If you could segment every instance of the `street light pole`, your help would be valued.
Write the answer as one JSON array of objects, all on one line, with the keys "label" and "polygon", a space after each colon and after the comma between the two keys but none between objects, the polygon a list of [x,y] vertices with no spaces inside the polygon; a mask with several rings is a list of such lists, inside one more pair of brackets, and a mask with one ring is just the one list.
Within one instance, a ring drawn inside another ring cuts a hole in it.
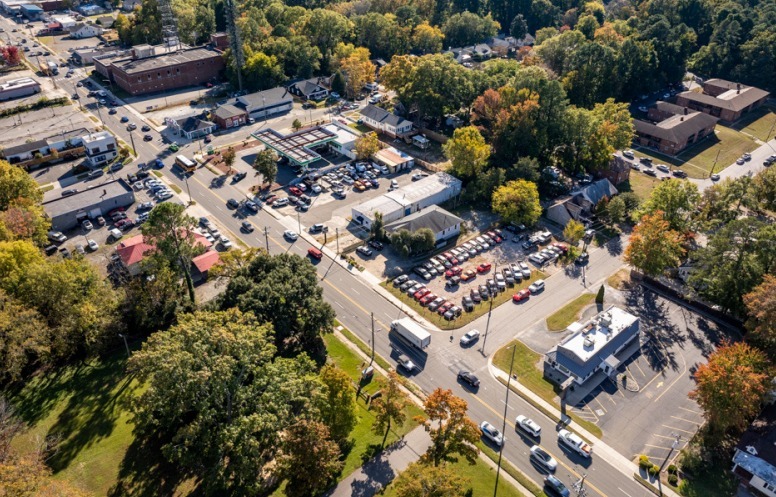
[{"label": "street light pole", "polygon": [[375,353],[375,337],[374,318],[374,314],[372,311],[371,316],[371,357],[369,366],[371,367],[374,361]]},{"label": "street light pole", "polygon": [[186,185],[187,191],[189,198],[189,204],[187,205],[191,205],[193,203],[193,199],[191,195],[189,186],[188,181],[188,174],[190,173],[184,173],[183,178],[184,176],[184,181]]},{"label": "street light pole", "polygon": [[[514,362],[516,348],[516,344],[512,344],[512,353],[510,367],[506,391],[504,413],[502,427],[502,436],[505,433],[509,394]],[[503,442],[499,452],[499,457],[497,465],[497,471],[494,488],[494,497],[497,497],[497,492],[503,452]]]},{"label": "street light pole", "polygon": [[[493,305],[494,295],[490,295],[489,301],[489,306],[488,317],[486,322],[486,326],[485,333],[483,339],[483,343],[480,351],[483,356],[485,355],[485,347],[489,331],[489,326],[491,318]],[[494,274],[497,272],[498,262],[495,263],[494,270]],[[490,289],[488,286],[488,293],[490,294]]]},{"label": "street light pole", "polygon": [[269,242],[268,231],[268,227],[264,226],[264,231],[266,246],[267,253],[269,254]]},{"label": "street light pole", "polygon": [[300,214],[298,210],[297,212],[298,228],[299,234],[301,234],[301,227]]},{"label": "street light pole", "polygon": [[130,351],[128,347],[127,336],[124,334],[119,333],[119,336],[123,339],[125,346],[128,358],[130,357]]},{"label": "street light pole", "polygon": [[134,142],[133,134],[134,134],[132,129],[129,129],[130,138],[132,146],[133,156],[134,154],[137,158],[137,153]]},{"label": "street light pole", "polygon": [[659,493],[661,497],[663,496],[662,489],[662,485],[660,477],[661,472],[662,472],[665,465],[673,452],[679,444],[681,439],[680,435],[671,433],[675,438],[674,442],[672,443],[671,448],[660,467],[657,474],[658,485]]}]

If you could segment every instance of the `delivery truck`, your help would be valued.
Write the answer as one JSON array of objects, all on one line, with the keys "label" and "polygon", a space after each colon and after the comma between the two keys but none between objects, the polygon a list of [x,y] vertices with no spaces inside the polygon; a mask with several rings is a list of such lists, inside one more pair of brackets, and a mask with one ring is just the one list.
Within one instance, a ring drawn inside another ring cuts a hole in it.
[{"label": "delivery truck", "polygon": [[59,75],[59,69],[56,63],[52,61],[45,61],[41,63],[40,67],[43,74],[50,76]]},{"label": "delivery truck", "polygon": [[391,330],[406,340],[415,347],[422,350],[430,345],[431,338],[431,334],[418,324],[409,318],[403,318],[398,320],[394,320],[391,324]]}]

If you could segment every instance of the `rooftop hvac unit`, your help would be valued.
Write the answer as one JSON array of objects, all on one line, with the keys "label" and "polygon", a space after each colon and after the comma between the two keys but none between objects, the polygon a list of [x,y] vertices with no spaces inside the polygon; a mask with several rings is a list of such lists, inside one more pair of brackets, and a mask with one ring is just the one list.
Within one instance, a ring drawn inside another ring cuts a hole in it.
[{"label": "rooftop hvac unit", "polygon": [[606,314],[601,315],[599,323],[603,326],[609,327],[611,325],[612,319],[610,314],[608,313],[604,313]]},{"label": "rooftop hvac unit", "polygon": [[583,344],[585,348],[591,348],[594,346],[595,342],[594,338],[589,336],[587,336],[584,340]]}]

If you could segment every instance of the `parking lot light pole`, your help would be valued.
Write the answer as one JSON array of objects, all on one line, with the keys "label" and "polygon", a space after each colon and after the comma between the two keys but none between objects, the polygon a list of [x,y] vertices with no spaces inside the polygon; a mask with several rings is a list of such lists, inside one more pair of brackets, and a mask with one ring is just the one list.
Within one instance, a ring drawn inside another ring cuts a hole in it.
[{"label": "parking lot light pole", "polygon": [[672,443],[671,448],[660,467],[657,474],[658,485],[659,493],[661,497],[663,496],[662,489],[662,485],[660,475],[673,452],[678,446],[681,440],[681,436],[677,434],[671,433],[675,438],[674,442]]},{"label": "parking lot light pole", "polygon": [[301,226],[300,215],[299,211],[297,211],[298,229],[300,236],[301,234]]},{"label": "parking lot light pole", "polygon": [[[506,420],[508,405],[508,401],[512,376],[516,348],[516,344],[512,344],[512,351],[509,374],[506,388],[505,403],[502,427],[502,437],[504,436],[506,425]],[[497,492],[503,452],[503,442],[499,452],[499,457],[497,465],[497,472],[494,487],[494,497],[497,497]]]}]

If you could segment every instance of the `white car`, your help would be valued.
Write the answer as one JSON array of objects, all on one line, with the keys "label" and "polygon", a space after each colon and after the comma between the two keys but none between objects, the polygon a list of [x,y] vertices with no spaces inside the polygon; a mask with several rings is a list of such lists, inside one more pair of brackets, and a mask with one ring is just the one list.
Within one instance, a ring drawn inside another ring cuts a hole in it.
[{"label": "white car", "polygon": [[320,193],[321,193],[322,189],[320,185],[316,184],[313,184],[311,187],[312,192],[317,194]]},{"label": "white car", "polygon": [[536,422],[529,418],[523,415],[518,415],[515,422],[516,427],[520,429],[534,437],[538,438],[541,434],[541,428]]},{"label": "white car", "polygon": [[635,155],[633,150],[627,149],[629,150],[624,150],[622,153],[622,155],[630,159],[634,159]]},{"label": "white car", "polygon": [[670,170],[668,166],[664,164],[658,164],[655,168],[663,172],[668,173],[670,172]]},{"label": "white car", "polygon": [[471,330],[462,336],[459,343],[463,346],[468,345],[478,340],[480,336],[480,331],[476,330]]},{"label": "white car", "polygon": [[174,195],[173,194],[170,190],[166,190],[162,192],[160,192],[157,196],[157,200],[162,201],[170,198]]},{"label": "white car", "polygon": [[529,457],[534,463],[540,466],[549,472],[554,472],[557,468],[557,462],[552,456],[539,446],[535,445],[530,448],[530,452]]},{"label": "white car", "polygon": [[504,438],[501,432],[497,428],[486,421],[483,421],[480,426],[482,433],[486,438],[499,447],[502,447],[504,443]]},{"label": "white car", "polygon": [[296,241],[298,238],[298,234],[295,232],[291,230],[286,230],[284,233],[284,237],[289,240],[292,241]]},{"label": "white car", "polygon": [[99,245],[98,244],[95,240],[91,239],[88,239],[87,241],[87,245],[90,251],[95,251],[99,249]]},{"label": "white car", "polygon": [[545,289],[545,282],[543,279],[539,279],[529,286],[529,291],[533,294],[537,293]]},{"label": "white car", "polygon": [[222,236],[220,240],[221,245],[224,249],[228,250],[233,247],[233,243],[226,237]]}]

